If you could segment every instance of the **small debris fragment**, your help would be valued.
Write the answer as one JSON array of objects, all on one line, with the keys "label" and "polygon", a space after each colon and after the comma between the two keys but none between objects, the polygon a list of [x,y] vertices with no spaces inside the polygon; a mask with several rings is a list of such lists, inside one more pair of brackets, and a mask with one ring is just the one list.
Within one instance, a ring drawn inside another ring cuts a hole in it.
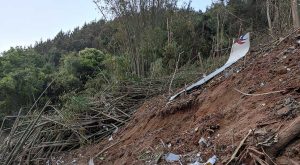
[{"label": "small debris fragment", "polygon": [[260,128],[262,129],[258,129],[254,131],[254,135],[261,136],[268,134],[267,133],[266,129],[264,128]]},{"label": "small debris fragment", "polygon": [[197,161],[193,163],[189,163],[188,165],[204,165],[204,164]]},{"label": "small debris fragment", "polygon": [[167,146],[169,148],[171,148],[172,144],[170,143],[168,143]]},{"label": "small debris fragment", "polygon": [[199,141],[198,140],[198,144],[204,147],[207,147],[208,145],[208,144],[205,138],[201,137]]},{"label": "small debris fragment", "polygon": [[290,47],[286,50],[291,51],[295,50],[295,46],[292,46]]},{"label": "small debris fragment", "polygon": [[168,162],[173,162],[180,161],[180,155],[178,155],[171,153],[169,153],[165,155],[165,160]]},{"label": "small debris fragment", "polygon": [[218,159],[216,155],[212,156],[204,165],[214,165],[217,161]]},{"label": "small debris fragment", "polygon": [[76,164],[77,160],[75,159],[74,158],[72,162],[70,163],[75,164]]},{"label": "small debris fragment", "polygon": [[94,163],[93,158],[91,158],[88,163],[88,165],[94,165]]}]

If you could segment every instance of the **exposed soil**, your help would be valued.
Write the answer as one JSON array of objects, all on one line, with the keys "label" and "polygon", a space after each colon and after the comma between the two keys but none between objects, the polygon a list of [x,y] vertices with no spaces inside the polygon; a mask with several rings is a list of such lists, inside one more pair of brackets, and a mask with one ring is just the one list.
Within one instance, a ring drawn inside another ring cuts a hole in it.
[{"label": "exposed soil", "polygon": [[[253,146],[262,153],[261,147],[257,144],[264,141],[290,125],[299,114],[300,108],[300,49],[295,43],[292,36],[267,52],[252,51],[248,56],[220,75],[193,93],[181,96],[171,103],[167,103],[167,96],[159,96],[148,101],[137,111],[130,122],[113,135],[113,141],[105,140],[98,144],[83,147],[72,152],[61,155],[64,164],[87,164],[89,160],[105,148],[110,147],[95,159],[93,163],[108,165],[113,164],[117,165],[142,164],[171,164],[166,162],[163,157],[166,153],[180,154],[182,164],[188,164],[201,159],[205,162],[209,158],[215,154],[218,158],[218,164],[226,164],[242,139],[247,135],[250,129],[255,130],[246,141],[244,145]],[[291,164],[300,162],[300,141],[298,136],[276,155],[273,161],[279,164]],[[249,156],[242,159],[243,163],[250,164],[255,162]],[[197,143],[202,136],[207,141],[207,145]],[[256,94],[269,93],[269,94],[246,96],[236,90],[249,94]],[[275,91],[281,92],[270,93]],[[262,146],[267,149],[266,145]],[[179,162],[172,163],[179,164]]]}]

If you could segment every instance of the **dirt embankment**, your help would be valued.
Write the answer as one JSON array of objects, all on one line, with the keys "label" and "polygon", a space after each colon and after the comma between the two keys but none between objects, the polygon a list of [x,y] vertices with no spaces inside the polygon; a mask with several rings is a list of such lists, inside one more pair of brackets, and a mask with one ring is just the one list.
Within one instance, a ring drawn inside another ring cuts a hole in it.
[{"label": "dirt embankment", "polygon": [[[270,148],[284,140],[284,136],[280,136],[280,132],[287,132],[290,126],[294,124],[299,115],[300,107],[300,48],[296,46],[292,36],[268,52],[251,52],[246,59],[241,61],[211,81],[200,89],[188,95],[182,96],[168,105],[166,96],[160,96],[147,101],[135,114],[131,121],[113,136],[113,141],[105,140],[99,144],[85,147],[63,156],[64,164],[87,164],[91,157],[98,156],[93,159],[95,164],[115,165],[130,164],[168,164],[164,159],[164,155],[170,152],[181,156],[180,160],[182,164],[205,161],[213,155],[218,156],[218,164],[226,164],[244,137],[252,130],[232,161],[249,164],[262,161],[280,164],[296,164],[300,162],[300,144],[299,135],[294,136],[271,155]],[[199,144],[200,138],[204,139]],[[172,163],[179,164],[179,162]]]}]

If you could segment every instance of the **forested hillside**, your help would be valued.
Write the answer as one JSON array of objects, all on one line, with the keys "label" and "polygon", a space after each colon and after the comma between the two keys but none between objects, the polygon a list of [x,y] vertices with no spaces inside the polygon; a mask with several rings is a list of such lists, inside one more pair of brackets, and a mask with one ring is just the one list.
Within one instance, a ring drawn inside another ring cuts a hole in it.
[{"label": "forested hillside", "polygon": [[[60,110],[70,123],[93,106],[107,105],[105,101],[116,99],[123,96],[127,99],[122,104],[122,108],[132,111],[125,115],[126,121],[141,102],[148,98],[164,92],[172,93],[177,87],[181,87],[208,73],[218,66],[223,65],[228,56],[233,39],[247,32],[251,32],[254,47],[265,42],[276,39],[299,26],[297,6],[293,6],[293,0],[222,0],[216,1],[205,11],[195,11],[189,2],[183,6],[179,6],[177,0],[168,0],[158,1],[154,0],[122,1],[93,1],[103,19],[88,23],[71,31],[59,32],[55,38],[37,42],[31,47],[16,47],[2,53],[0,60],[0,121],[4,121],[3,127],[9,127],[15,121],[15,117],[4,120],[5,116],[16,116],[19,112],[24,115],[33,108],[40,109],[48,100],[51,106]],[[123,120],[118,122],[124,124]]]},{"label": "forested hillside", "polygon": [[[206,12],[196,11],[188,4],[178,9],[177,1],[169,0],[158,2],[146,1],[124,4],[120,1],[117,5],[107,0],[104,6],[97,2],[99,9],[104,9],[99,13],[106,13],[113,19],[91,22],[67,32],[59,32],[55,38],[37,42],[34,46],[26,48],[17,47],[3,53],[0,64],[0,99],[1,119],[6,115],[16,114],[21,107],[25,110],[29,107],[53,79],[55,81],[42,99],[49,99],[56,105],[64,106],[71,96],[76,97],[81,93],[92,95],[109,85],[127,80],[134,81],[145,78],[162,77],[173,73],[180,53],[179,67],[195,69],[202,73],[207,72],[208,67],[219,60],[214,60],[227,54],[233,38],[245,32],[252,31],[256,38],[262,34],[269,34],[273,37],[280,35],[293,26],[290,11],[290,2],[283,0],[272,0],[269,5],[264,1],[222,1],[214,3]],[[269,17],[271,22],[267,23]]]}]

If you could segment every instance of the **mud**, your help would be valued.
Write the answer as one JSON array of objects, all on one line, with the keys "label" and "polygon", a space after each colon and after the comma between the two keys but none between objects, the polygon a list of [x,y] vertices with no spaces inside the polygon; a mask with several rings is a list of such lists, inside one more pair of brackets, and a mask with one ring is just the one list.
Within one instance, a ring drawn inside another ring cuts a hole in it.
[{"label": "mud", "polygon": [[[108,165],[113,164],[117,165],[146,164],[171,164],[164,161],[163,154],[172,153],[181,155],[181,164],[191,163],[197,160],[201,160],[205,161],[214,155],[218,157],[218,164],[225,164],[230,158],[232,154],[241,141],[247,134],[250,129],[258,131],[258,133],[255,139],[254,135],[247,139],[247,144],[257,144],[257,141],[261,141],[283,129],[291,123],[299,114],[300,109],[298,105],[300,101],[300,49],[294,45],[293,37],[283,42],[278,46],[272,49],[268,52],[260,52],[252,51],[247,57],[236,64],[217,77],[212,80],[201,88],[190,94],[183,95],[171,103],[168,103],[168,97],[163,95],[154,98],[145,102],[141,108],[135,113],[131,121],[116,134],[113,137],[112,141],[105,140],[98,144],[88,145],[69,153],[61,154],[64,164],[87,164],[87,162],[105,148],[117,143],[111,147],[94,159],[94,163]],[[285,149],[281,151],[273,161],[279,164],[289,164],[300,162],[300,143],[299,138],[289,144]],[[258,94],[267,93],[275,91],[283,91],[276,93],[258,96],[254,95],[247,96],[237,91],[238,90],[248,94]],[[202,136],[207,142],[207,145],[199,145],[199,140]],[[247,158],[243,160],[247,163]],[[172,164],[178,164],[178,161]]]}]

